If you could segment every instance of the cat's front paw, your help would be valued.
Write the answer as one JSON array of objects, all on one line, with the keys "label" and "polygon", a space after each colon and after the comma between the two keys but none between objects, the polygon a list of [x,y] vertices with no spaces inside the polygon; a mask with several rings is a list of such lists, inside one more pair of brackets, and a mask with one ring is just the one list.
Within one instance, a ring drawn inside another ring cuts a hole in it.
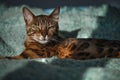
[{"label": "cat's front paw", "polygon": [[75,49],[78,43],[78,40],[74,38],[69,38],[67,39],[62,43],[63,47],[68,49],[72,51]]}]

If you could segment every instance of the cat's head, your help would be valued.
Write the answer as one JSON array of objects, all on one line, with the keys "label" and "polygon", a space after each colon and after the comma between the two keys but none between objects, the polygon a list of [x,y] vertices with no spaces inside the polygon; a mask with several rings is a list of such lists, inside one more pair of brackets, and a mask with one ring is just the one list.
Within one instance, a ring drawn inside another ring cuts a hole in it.
[{"label": "cat's head", "polygon": [[28,36],[30,40],[38,42],[41,44],[45,44],[51,41],[51,40],[55,40],[55,39],[58,34],[58,24],[60,9],[60,7],[55,8],[51,14],[49,15],[41,15],[35,16],[28,8],[24,7],[23,10],[23,14],[26,26],[27,38]]}]

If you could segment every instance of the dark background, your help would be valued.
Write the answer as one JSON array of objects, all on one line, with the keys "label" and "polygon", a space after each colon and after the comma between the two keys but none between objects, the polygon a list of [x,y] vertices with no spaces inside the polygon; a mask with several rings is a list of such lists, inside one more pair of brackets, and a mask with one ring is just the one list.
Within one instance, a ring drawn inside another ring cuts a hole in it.
[{"label": "dark background", "polygon": [[98,6],[102,4],[109,4],[113,6],[115,6],[119,8],[120,8],[120,0],[0,0],[0,4],[4,4],[8,7],[15,6],[28,5],[32,7],[48,8],[52,8],[58,6],[77,6],[75,7],[80,6]]}]

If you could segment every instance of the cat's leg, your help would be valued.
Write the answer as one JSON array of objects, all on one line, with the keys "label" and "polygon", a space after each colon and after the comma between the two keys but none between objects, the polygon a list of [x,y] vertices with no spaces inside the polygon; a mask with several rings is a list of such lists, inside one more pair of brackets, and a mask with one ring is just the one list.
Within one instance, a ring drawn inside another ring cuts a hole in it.
[{"label": "cat's leg", "polygon": [[61,58],[72,58],[73,57],[74,49],[75,49],[77,44],[78,44],[78,40],[74,38],[69,38],[65,40],[58,46],[58,57]]},{"label": "cat's leg", "polygon": [[0,56],[0,59],[6,59],[6,57],[2,56]]},{"label": "cat's leg", "polygon": [[24,50],[20,55],[16,56],[0,56],[0,59],[29,59],[38,58],[42,58],[33,51],[31,50]]},{"label": "cat's leg", "polygon": [[9,59],[23,59],[25,58],[20,55],[16,56],[10,57],[6,57]]},{"label": "cat's leg", "polygon": [[27,50],[23,51],[20,55],[16,56],[0,56],[0,59],[26,59],[30,58],[31,59],[35,58],[39,58],[39,56],[35,54],[35,53],[30,50]]},{"label": "cat's leg", "polygon": [[33,51],[28,49],[29,50],[24,50],[21,55],[22,57],[27,58],[33,59],[34,58],[40,58],[40,56],[36,54],[37,53]]}]

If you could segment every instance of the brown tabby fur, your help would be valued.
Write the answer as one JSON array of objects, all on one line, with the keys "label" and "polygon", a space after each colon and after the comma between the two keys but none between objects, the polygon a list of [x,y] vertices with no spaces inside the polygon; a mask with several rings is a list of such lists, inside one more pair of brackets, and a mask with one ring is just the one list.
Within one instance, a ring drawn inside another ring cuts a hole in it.
[{"label": "brown tabby fur", "polygon": [[38,58],[43,58],[47,57],[58,56],[58,57],[63,59],[64,58],[69,58],[82,60],[85,59],[91,59],[98,58],[111,57],[120,58],[120,41],[112,40],[93,39],[84,39],[68,38],[64,39],[60,37],[59,38],[58,31],[59,29],[58,24],[60,8],[58,7],[49,15],[41,15],[35,16],[28,8],[24,7],[23,10],[23,14],[26,25],[26,30],[27,34],[25,42],[25,48],[23,52],[20,55],[12,57],[1,57],[1,59],[26,59],[31,58],[29,59]]}]

